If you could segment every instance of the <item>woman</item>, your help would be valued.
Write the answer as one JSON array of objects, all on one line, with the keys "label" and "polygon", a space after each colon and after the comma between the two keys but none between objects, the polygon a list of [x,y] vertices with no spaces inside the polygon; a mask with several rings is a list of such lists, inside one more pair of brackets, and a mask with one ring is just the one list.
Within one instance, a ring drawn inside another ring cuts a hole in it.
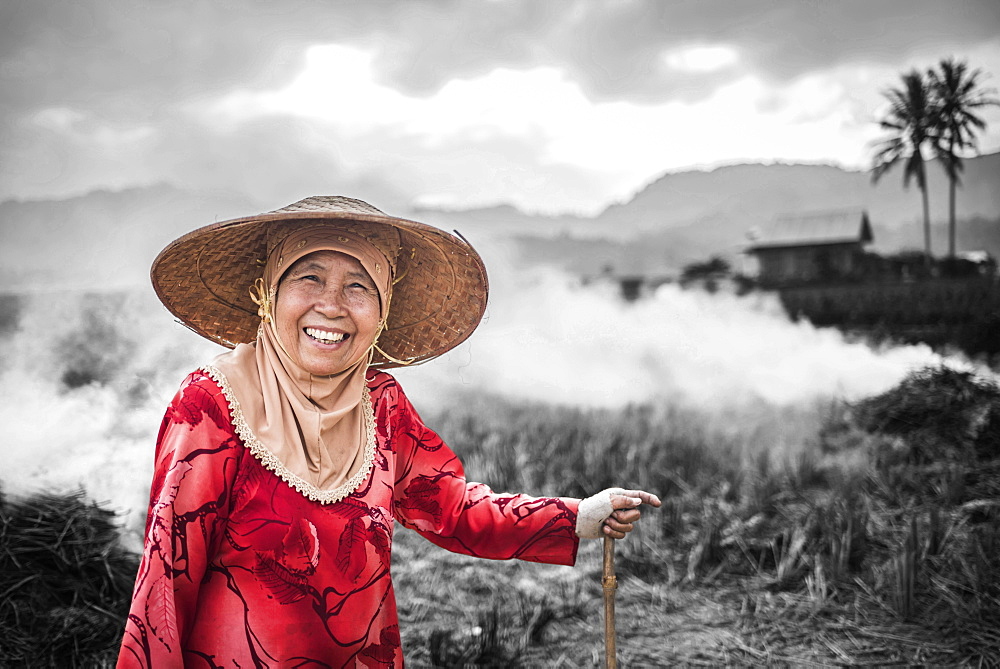
[{"label": "woman", "polygon": [[642,491],[609,490],[584,500],[494,494],[485,485],[466,482],[461,463],[437,435],[425,426],[394,379],[380,368],[425,361],[454,347],[471,334],[484,313],[488,286],[481,259],[465,241],[429,226],[385,215],[364,202],[338,197],[313,197],[272,213],[210,225],[174,241],[155,260],[151,277],[159,298],[180,320],[200,334],[234,349],[187,377],[167,411],[158,436],[145,545],[119,659],[119,667],[403,666],[389,563],[395,521],[449,550],[480,557],[574,564],[579,537],[624,537],[638,517],[641,502],[659,506],[658,498]]}]

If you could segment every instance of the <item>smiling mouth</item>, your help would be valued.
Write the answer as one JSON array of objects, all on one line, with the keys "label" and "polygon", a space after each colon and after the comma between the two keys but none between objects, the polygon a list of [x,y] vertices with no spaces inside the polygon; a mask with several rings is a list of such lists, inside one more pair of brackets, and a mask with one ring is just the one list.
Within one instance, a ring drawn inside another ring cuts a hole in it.
[{"label": "smiling mouth", "polygon": [[342,342],[349,336],[345,333],[333,333],[313,328],[305,328],[304,331],[309,337],[321,343],[328,344],[334,344]]}]

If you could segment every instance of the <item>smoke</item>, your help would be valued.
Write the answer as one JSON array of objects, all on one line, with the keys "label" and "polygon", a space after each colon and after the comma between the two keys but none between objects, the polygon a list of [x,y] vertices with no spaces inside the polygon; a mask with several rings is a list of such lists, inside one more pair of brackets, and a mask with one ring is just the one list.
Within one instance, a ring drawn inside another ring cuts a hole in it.
[{"label": "smoke", "polygon": [[[709,421],[725,422],[732,413],[748,414],[770,406],[776,413],[831,397],[851,399],[886,390],[913,369],[941,361],[927,347],[915,346],[878,350],[846,340],[837,332],[789,322],[773,297],[704,293],[666,284],[653,295],[630,304],[622,301],[612,284],[587,284],[551,269],[521,267],[509,260],[506,248],[488,239],[483,245],[491,274],[492,294],[485,322],[469,341],[438,360],[413,368],[393,371],[420,410],[438,410],[470,393],[489,392],[522,399],[590,407],[618,407],[641,403],[680,405],[702,411]],[[105,293],[35,292],[5,299],[0,334],[4,355],[0,368],[0,423],[3,427],[5,461],[0,481],[8,493],[84,489],[90,497],[119,511],[132,541],[138,543],[147,503],[155,436],[166,406],[185,375],[223,350],[174,323],[147,288]]]},{"label": "smoke", "polygon": [[876,349],[862,342],[851,342],[837,330],[790,322],[774,294],[709,293],[666,283],[649,296],[631,303],[620,299],[618,285],[610,282],[588,284],[553,269],[519,267],[501,242],[488,238],[478,245],[490,252],[492,294],[485,320],[471,339],[439,360],[423,367],[395,372],[412,394],[431,395],[440,388],[484,390],[527,399],[590,407],[618,407],[640,403],[673,403],[716,413],[741,407],[802,405],[829,398],[854,399],[888,389],[912,369],[942,362],[926,345]]},{"label": "smoke", "polygon": [[148,289],[100,293],[36,290],[29,294],[5,297],[3,307],[7,317],[0,333],[4,353],[0,375],[3,400],[0,409],[5,463],[0,478],[4,491],[18,495],[42,490],[59,492],[82,489],[94,500],[120,513],[131,544],[137,545],[147,505],[155,437],[164,411],[181,378],[219,349],[172,322]]}]

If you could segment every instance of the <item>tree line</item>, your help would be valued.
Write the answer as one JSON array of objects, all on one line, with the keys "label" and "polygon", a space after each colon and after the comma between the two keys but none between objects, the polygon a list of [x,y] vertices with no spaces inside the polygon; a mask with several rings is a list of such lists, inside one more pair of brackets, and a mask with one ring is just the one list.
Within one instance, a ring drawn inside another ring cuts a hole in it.
[{"label": "tree line", "polygon": [[932,158],[940,161],[949,182],[948,258],[955,258],[956,194],[964,167],[962,157],[976,150],[978,132],[986,128],[986,123],[979,114],[986,107],[1000,105],[1000,101],[994,96],[995,90],[982,88],[983,71],[969,67],[966,62],[949,57],[941,60],[936,67],[921,72],[915,68],[901,76],[901,84],[883,92],[889,103],[889,108],[878,122],[888,135],[876,144],[872,164],[872,178],[875,183],[895,165],[902,164],[904,188],[914,179],[921,193],[922,201],[925,263],[930,264],[932,259],[925,150],[929,150]]}]

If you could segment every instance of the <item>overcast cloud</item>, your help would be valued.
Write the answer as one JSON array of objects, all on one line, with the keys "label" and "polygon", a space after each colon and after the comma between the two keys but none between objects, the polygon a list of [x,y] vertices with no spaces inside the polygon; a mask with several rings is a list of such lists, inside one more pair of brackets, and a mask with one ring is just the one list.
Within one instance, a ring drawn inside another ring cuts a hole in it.
[{"label": "overcast cloud", "polygon": [[[834,162],[854,169],[864,166],[883,91],[906,69],[927,67],[952,54],[989,73],[988,85],[996,87],[1000,73],[1000,4],[994,0],[935,2],[916,0],[785,1],[467,0],[225,2],[105,0],[13,0],[0,5],[0,198],[60,197],[93,189],[167,182],[183,187],[240,191],[270,207],[314,193],[341,193],[371,198],[384,208],[413,203],[464,207],[510,202],[528,210],[595,212],[669,170],[751,161]],[[1000,150],[1000,114],[991,111],[979,148],[986,152]]]}]

